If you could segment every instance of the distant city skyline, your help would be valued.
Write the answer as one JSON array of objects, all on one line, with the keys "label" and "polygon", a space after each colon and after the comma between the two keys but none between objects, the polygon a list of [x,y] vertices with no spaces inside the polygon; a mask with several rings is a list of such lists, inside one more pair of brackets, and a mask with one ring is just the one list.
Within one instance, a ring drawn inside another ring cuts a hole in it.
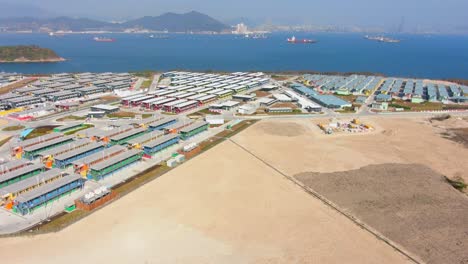
[{"label": "distant city skyline", "polygon": [[174,0],[170,1],[154,0],[105,0],[95,1],[89,0],[73,1],[51,0],[41,0],[40,5],[34,0],[0,0],[0,4],[4,4],[11,10],[0,12],[0,16],[4,17],[10,13],[20,17],[22,10],[31,10],[32,6],[49,16],[65,16],[86,17],[110,21],[111,20],[117,21],[144,16],[153,16],[168,12],[182,13],[194,10],[207,14],[221,21],[232,25],[241,22],[248,24],[303,25],[324,25],[347,26],[379,27],[394,31],[425,29],[443,30],[456,29],[468,29],[468,21],[465,16],[468,9],[468,1],[460,0],[415,0],[411,1],[399,0],[388,1],[378,0],[355,0],[351,1],[335,0],[293,0],[277,2],[264,0],[252,1],[240,0],[228,2],[211,0]]}]

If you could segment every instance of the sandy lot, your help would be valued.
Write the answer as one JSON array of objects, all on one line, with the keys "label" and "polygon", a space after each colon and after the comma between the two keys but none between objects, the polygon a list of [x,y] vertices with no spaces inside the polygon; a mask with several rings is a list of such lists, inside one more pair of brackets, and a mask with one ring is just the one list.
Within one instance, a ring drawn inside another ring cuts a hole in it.
[{"label": "sandy lot", "polygon": [[317,200],[264,164],[253,158],[243,150],[231,142],[225,142],[83,220],[58,233],[26,238],[10,238],[0,239],[3,262],[8,263],[130,263],[404,263],[408,260],[385,244]]},{"label": "sandy lot", "polygon": [[[400,263],[408,261],[393,249],[306,193],[281,175],[231,142],[225,142],[85,219],[58,233],[27,238],[12,238],[0,239],[3,261],[10,263],[82,263],[86,262],[95,263],[107,262],[118,263]],[[423,120],[391,119],[364,119],[378,128],[374,133],[363,135],[327,136],[322,134],[316,126],[316,121],[291,119],[262,121],[234,137],[235,141],[247,148],[262,159],[291,176],[303,172],[331,172],[357,169],[370,164],[393,163],[415,163],[426,164],[439,173],[449,176],[460,175],[466,179],[468,149],[439,135],[437,127]]]},{"label": "sandy lot", "polygon": [[[425,164],[434,170],[449,177],[462,176],[468,183],[468,163],[466,159],[468,155],[468,149],[457,143],[444,138],[439,134],[441,130],[423,119],[388,118],[369,118],[361,120],[376,127],[376,131],[368,134],[324,135],[315,124],[325,120],[290,119],[286,120],[266,120],[259,123],[236,136],[234,140],[275,166],[288,175],[311,171],[318,172],[326,172],[343,171],[357,169],[367,165],[387,163]],[[468,127],[463,120],[456,123],[460,126]]]},{"label": "sandy lot", "polygon": [[379,231],[387,237],[420,256],[426,263],[468,263],[468,257],[467,247],[468,239],[468,198],[448,184],[442,176],[425,166],[419,165],[384,164],[367,166],[358,170],[330,173],[302,173],[295,177],[333,202]]}]

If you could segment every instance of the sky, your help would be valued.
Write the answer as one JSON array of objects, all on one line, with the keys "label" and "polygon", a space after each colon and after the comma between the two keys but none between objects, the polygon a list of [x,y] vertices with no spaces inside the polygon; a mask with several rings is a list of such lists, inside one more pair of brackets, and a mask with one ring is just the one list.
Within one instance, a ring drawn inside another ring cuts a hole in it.
[{"label": "sky", "polygon": [[109,20],[117,20],[133,18],[149,15],[153,16],[168,12],[180,13],[195,10],[209,15],[222,21],[230,21],[234,19],[243,17],[253,21],[263,22],[268,21],[277,24],[301,24],[334,25],[378,26],[398,28],[404,19],[404,26],[413,28],[422,27],[468,27],[468,0],[280,0],[186,0],[72,0],[0,0],[0,2],[25,5],[26,6],[33,5],[54,14],[95,18]]}]

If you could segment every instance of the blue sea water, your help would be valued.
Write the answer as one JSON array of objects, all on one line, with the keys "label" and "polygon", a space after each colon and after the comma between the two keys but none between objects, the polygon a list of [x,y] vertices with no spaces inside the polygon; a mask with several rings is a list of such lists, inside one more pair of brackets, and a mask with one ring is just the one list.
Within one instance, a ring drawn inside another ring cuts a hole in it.
[{"label": "blue sea water", "polygon": [[313,38],[318,40],[318,44],[288,44],[285,39],[291,35],[277,33],[266,39],[251,39],[230,35],[204,35],[170,34],[168,39],[149,38],[149,34],[117,34],[99,35],[116,38],[117,42],[105,43],[92,41],[95,35],[79,34],[51,37],[46,34],[0,34],[0,45],[34,44],[52,49],[68,61],[59,63],[23,64],[0,64],[0,71],[27,73],[92,72],[121,72],[153,69],[162,71],[178,69],[193,70],[242,71],[254,70],[263,71],[322,71],[345,72],[371,72],[382,73],[389,76],[400,76],[434,78],[468,78],[468,36],[453,36],[435,35],[431,36],[415,35],[397,35],[392,37],[401,39],[401,43],[381,43],[367,40],[360,34],[319,33],[315,34],[297,34],[297,38]]}]

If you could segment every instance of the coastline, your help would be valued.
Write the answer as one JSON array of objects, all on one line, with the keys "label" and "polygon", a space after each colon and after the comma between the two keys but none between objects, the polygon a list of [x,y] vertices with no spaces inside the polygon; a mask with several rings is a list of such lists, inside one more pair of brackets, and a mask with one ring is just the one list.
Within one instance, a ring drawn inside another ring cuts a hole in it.
[{"label": "coastline", "polygon": [[33,60],[21,59],[16,59],[12,61],[0,60],[0,64],[20,64],[25,63],[23,64],[32,63],[55,63],[62,62],[66,61],[66,59],[61,57],[60,58],[50,59]]}]

